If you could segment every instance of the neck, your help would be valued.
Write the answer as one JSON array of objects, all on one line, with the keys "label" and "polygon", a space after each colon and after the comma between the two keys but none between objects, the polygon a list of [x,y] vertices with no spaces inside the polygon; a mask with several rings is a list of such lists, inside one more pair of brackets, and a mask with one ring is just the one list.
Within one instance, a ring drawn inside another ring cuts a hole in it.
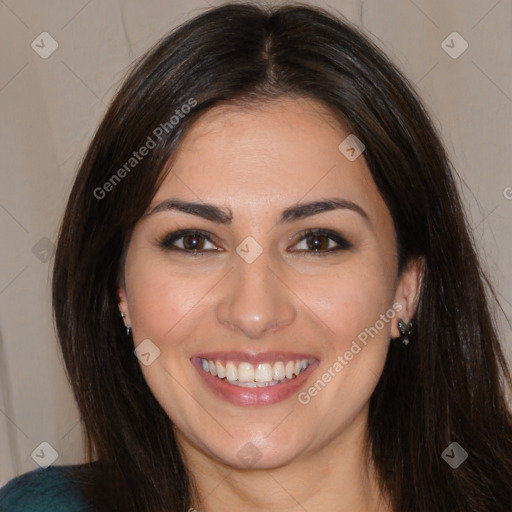
[{"label": "neck", "polygon": [[240,469],[227,466],[212,458],[189,443],[180,432],[176,432],[190,472],[194,479],[198,497],[195,509],[206,512],[232,509],[245,511],[278,510],[282,512],[332,512],[387,512],[391,510],[379,492],[375,471],[365,449],[367,436],[366,408],[340,435],[313,453],[303,456],[299,455],[287,465],[266,469]]}]

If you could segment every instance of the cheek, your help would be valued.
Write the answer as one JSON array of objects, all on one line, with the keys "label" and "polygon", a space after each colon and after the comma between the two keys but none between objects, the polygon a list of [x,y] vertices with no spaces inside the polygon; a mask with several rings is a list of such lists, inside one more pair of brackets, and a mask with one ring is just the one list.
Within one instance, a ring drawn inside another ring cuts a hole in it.
[{"label": "cheek", "polygon": [[181,275],[171,270],[169,264],[163,259],[147,259],[139,257],[134,260],[127,278],[127,288],[133,332],[136,337],[147,337],[163,342],[170,337],[170,333],[175,333],[174,328],[187,314],[191,312],[208,290],[210,279],[206,276],[201,277],[188,275]]},{"label": "cheek", "polygon": [[[393,274],[389,271],[385,272],[386,267],[374,262],[370,265],[363,265],[351,268],[347,266],[342,272],[338,272],[330,279],[324,281],[323,287],[330,299],[325,303],[323,314],[324,321],[334,332],[325,350],[325,359],[320,374],[334,383],[323,397],[326,402],[343,404],[347,411],[355,411],[366,402],[373,391],[384,366],[389,346],[392,322],[396,315],[393,305]],[[316,405],[321,406],[321,399]]]},{"label": "cheek", "polygon": [[377,265],[362,266],[358,265],[348,265],[343,268],[322,277],[316,276],[315,281],[303,289],[305,301],[311,305],[331,331],[334,337],[336,346],[341,349],[348,344],[362,332],[378,323],[379,336],[385,338],[389,335],[391,324],[389,320],[382,325],[381,316],[391,309],[394,289],[392,285],[391,272],[386,272]]},{"label": "cheek", "polygon": [[377,269],[371,271],[359,272],[347,269],[343,274],[337,273],[329,279],[323,279],[313,290],[321,309],[317,309],[319,315],[330,330],[329,335],[323,339],[322,361],[315,380],[300,393],[299,400],[301,404],[307,404],[311,413],[320,417],[325,414],[325,410],[337,410],[337,415],[325,420],[320,428],[323,432],[339,432],[360,412],[370,398],[383,370],[389,346],[392,319],[396,313],[392,307],[392,287],[387,285],[388,280],[383,280]]}]

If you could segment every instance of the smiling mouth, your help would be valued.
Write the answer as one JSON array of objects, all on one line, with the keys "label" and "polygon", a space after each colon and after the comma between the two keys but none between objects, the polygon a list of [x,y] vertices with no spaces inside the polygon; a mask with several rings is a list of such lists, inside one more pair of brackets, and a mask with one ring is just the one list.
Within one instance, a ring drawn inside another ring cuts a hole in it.
[{"label": "smiling mouth", "polygon": [[229,360],[224,361],[209,359],[199,358],[200,363],[203,370],[219,380],[224,381],[234,386],[238,386],[248,388],[258,388],[272,386],[288,382],[294,379],[308,368],[313,361],[309,359],[302,359],[259,363],[255,364],[243,361],[237,362]]}]

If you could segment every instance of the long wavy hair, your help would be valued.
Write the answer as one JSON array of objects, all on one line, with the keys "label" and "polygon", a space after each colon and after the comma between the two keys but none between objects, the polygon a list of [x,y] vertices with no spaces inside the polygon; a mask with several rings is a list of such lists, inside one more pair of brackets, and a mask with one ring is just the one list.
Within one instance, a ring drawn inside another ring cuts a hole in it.
[{"label": "long wavy hair", "polygon": [[[370,400],[368,449],[377,470],[379,484],[395,512],[510,512],[512,505],[512,420],[505,396],[511,382],[493,318],[497,300],[478,260],[457,189],[454,173],[440,138],[412,85],[374,44],[347,21],[324,10],[300,4],[269,7],[237,3],[209,9],[174,30],[135,63],[107,111],[81,163],[62,222],[53,271],[53,304],[55,321],[68,377],[77,401],[85,433],[87,460],[77,479],[94,511],[186,511],[195,501],[194,479],[185,465],[170,420],[147,386],[118,312],[118,284],[123,264],[123,254],[135,224],[143,215],[168,171],[164,170],[190,126],[205,111],[224,102],[255,103],[282,97],[304,97],[319,101],[348,126],[366,146],[363,156],[392,216],[398,239],[400,270],[413,257],[422,256],[426,265],[410,344],[403,349],[391,344],[383,373]],[[451,442],[458,442],[470,456],[455,470],[440,456]],[[153,146],[145,156],[130,161],[150,136]]]}]

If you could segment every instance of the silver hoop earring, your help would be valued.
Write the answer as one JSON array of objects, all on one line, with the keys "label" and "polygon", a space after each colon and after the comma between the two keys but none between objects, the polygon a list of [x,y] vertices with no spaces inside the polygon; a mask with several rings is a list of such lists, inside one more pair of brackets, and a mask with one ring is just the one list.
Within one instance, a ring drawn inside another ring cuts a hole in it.
[{"label": "silver hoop earring", "polygon": [[126,328],[126,332],[127,336],[130,336],[131,331],[131,327],[127,325],[126,324],[126,314],[125,316],[124,312],[120,312],[120,314],[123,320],[123,322]]},{"label": "silver hoop earring", "polygon": [[398,338],[402,341],[403,345],[408,345],[410,340],[409,339],[413,326],[413,322],[406,323],[403,319],[399,318],[398,321],[398,326],[400,333],[400,337]]}]

